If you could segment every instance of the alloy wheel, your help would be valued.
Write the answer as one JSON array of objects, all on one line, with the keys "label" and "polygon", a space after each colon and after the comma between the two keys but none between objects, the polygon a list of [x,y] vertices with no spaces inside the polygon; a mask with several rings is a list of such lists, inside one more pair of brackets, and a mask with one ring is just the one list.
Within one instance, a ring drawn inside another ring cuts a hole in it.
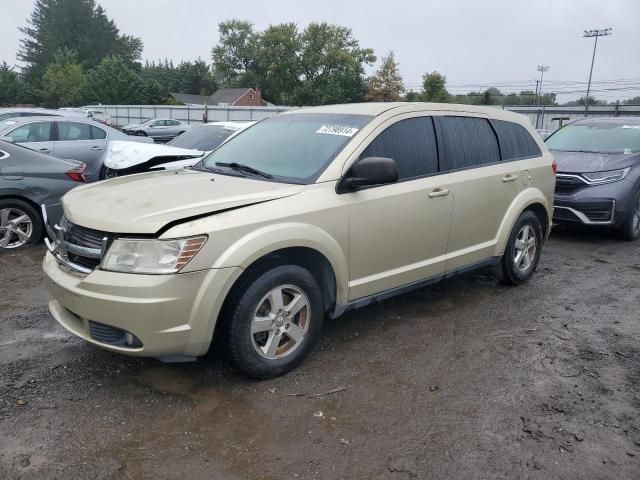
[{"label": "alloy wheel", "polygon": [[252,344],[256,352],[261,356],[267,359],[272,360],[283,358],[289,355],[301,345],[308,331],[311,318],[311,311],[309,299],[303,291],[294,285],[281,285],[272,289],[259,301],[254,313],[251,325]]},{"label": "alloy wheel", "polygon": [[33,223],[29,215],[20,209],[11,207],[12,208],[4,208],[0,210],[0,248],[9,249],[13,249],[21,247],[30,241],[33,231]]},{"label": "alloy wheel", "polygon": [[536,256],[537,244],[536,236],[533,227],[527,224],[522,227],[516,238],[513,258],[516,268],[522,272],[526,272],[532,265]]}]

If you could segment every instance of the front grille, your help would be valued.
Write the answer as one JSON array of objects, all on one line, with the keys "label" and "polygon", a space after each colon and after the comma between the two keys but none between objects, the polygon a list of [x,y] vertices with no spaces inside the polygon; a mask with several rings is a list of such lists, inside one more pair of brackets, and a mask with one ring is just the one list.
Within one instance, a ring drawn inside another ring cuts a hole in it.
[{"label": "front grille", "polygon": [[74,246],[101,252],[104,248],[108,248],[114,239],[113,234],[103,232],[76,225],[63,216],[60,223],[62,238],[68,245],[61,245],[61,250],[71,263],[84,268],[92,270],[98,267],[101,261],[100,255],[85,255],[73,248]]},{"label": "front grille", "polygon": [[558,195],[571,195],[587,185],[578,178],[574,177],[567,177],[557,176],[556,180],[556,184],[555,193]]}]

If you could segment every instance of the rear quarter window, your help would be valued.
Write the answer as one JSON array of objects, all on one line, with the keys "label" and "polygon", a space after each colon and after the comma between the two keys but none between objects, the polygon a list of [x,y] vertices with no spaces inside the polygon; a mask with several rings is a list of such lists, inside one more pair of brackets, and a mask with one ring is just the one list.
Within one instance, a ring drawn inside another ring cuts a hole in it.
[{"label": "rear quarter window", "polygon": [[477,167],[498,162],[500,161],[500,152],[496,135],[488,120],[483,118],[448,116],[436,117],[442,142],[443,155],[448,169],[453,170]]},{"label": "rear quarter window", "polygon": [[500,144],[502,159],[506,161],[539,156],[541,155],[541,151],[537,144],[530,134],[523,126],[513,122],[497,120],[494,120],[493,123],[497,133]]}]

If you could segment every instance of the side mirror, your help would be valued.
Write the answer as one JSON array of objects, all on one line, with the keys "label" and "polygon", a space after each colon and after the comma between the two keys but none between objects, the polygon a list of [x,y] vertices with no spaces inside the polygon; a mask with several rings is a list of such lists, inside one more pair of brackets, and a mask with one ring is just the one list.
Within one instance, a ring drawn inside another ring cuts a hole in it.
[{"label": "side mirror", "polygon": [[393,183],[398,180],[398,171],[396,162],[393,159],[384,157],[367,157],[357,161],[349,170],[347,174],[341,179],[337,187],[337,193],[345,193],[356,190],[362,187],[369,186]]}]

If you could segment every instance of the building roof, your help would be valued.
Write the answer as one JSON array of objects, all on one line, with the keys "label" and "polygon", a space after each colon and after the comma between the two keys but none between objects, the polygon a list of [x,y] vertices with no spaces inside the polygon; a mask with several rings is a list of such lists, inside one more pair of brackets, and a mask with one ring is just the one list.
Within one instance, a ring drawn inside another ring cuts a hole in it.
[{"label": "building roof", "polygon": [[170,93],[175,99],[185,104],[196,105],[203,105],[206,101],[207,105],[213,106],[221,104],[232,104],[248,92],[254,90],[250,88],[222,88],[213,93],[211,96],[196,95],[179,93]]}]

